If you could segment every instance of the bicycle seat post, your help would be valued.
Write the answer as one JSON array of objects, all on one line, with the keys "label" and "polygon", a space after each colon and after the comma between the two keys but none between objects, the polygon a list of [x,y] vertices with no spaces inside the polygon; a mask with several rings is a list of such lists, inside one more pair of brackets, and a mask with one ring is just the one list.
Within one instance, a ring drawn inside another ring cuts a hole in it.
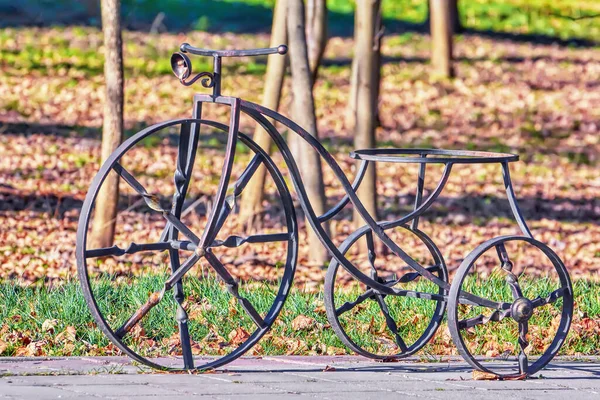
[{"label": "bicycle seat post", "polygon": [[213,97],[216,98],[221,95],[221,75],[222,59],[220,55],[214,55],[213,64]]}]

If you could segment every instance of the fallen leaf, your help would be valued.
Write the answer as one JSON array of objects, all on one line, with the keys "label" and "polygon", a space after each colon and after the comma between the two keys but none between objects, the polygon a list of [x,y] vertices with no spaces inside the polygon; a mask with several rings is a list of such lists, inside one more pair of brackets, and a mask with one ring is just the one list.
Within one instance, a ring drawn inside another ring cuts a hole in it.
[{"label": "fallen leaf", "polygon": [[242,328],[240,327],[238,328],[233,330],[229,333],[228,338],[231,345],[238,345],[244,342],[250,337],[250,333],[249,333]]},{"label": "fallen leaf", "polygon": [[326,366],[323,370],[323,372],[332,372],[336,371],[336,368],[334,367],[332,367],[328,365],[326,365]]},{"label": "fallen leaf", "polygon": [[73,342],[76,340],[76,328],[72,326],[67,326],[67,328],[62,332],[56,336],[56,341]]},{"label": "fallen leaf", "polygon": [[53,333],[54,331],[55,326],[58,324],[58,320],[56,319],[46,319],[42,324],[42,331],[46,332]]},{"label": "fallen leaf", "polygon": [[477,370],[473,370],[472,374],[473,380],[499,380],[499,376],[493,373],[485,372]]},{"label": "fallen leaf", "polygon": [[293,329],[297,331],[299,330],[303,330],[312,328],[315,324],[315,320],[313,318],[307,317],[303,315],[298,315],[292,322],[291,324]]}]

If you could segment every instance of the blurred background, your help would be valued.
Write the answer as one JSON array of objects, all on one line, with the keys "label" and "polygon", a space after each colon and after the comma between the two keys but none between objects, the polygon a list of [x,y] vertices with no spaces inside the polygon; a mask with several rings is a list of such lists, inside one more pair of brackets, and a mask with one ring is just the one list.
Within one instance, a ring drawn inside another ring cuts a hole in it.
[{"label": "blurred background", "polygon": [[[356,112],[359,49],[355,15],[363,4],[349,0],[328,0],[325,15],[306,13],[308,52],[318,49],[312,78],[316,128],[320,139],[352,178],[356,167],[347,154],[361,142],[382,147],[430,147],[519,153],[522,161],[510,166],[520,206],[536,238],[548,244],[562,257],[572,276],[584,282],[596,281],[600,264],[600,175],[597,168],[600,161],[600,3],[593,0],[463,0],[444,2],[421,0],[382,0],[373,10],[375,30],[367,34],[378,43],[366,57],[374,60],[380,75],[373,77],[375,107],[369,111],[373,126],[361,131]],[[99,1],[0,1],[0,277],[4,286],[58,285],[75,279],[75,233],[83,200],[102,159],[101,148],[102,134],[125,138],[158,121],[191,116],[193,94],[206,89],[182,86],[171,71],[170,56],[184,42],[210,49],[243,49],[269,46],[273,27],[274,0],[123,0],[121,6],[124,84],[123,132],[103,133],[103,112],[105,101],[104,42]],[[441,250],[451,273],[475,246],[491,237],[517,232],[504,191],[499,165],[468,166],[457,167],[437,203],[419,224]],[[383,164],[378,167],[374,201],[380,219],[393,219],[411,210],[415,195],[416,165]],[[158,186],[165,196],[172,194],[176,149],[163,137],[144,144],[129,162],[143,184]],[[268,63],[266,57],[224,59],[223,93],[262,104]],[[220,177],[223,155],[223,140],[209,133],[198,161],[200,168],[188,196],[198,216],[188,215],[201,233],[205,211],[196,200],[208,200]],[[134,191],[122,185],[119,209],[124,213],[110,242],[125,246],[134,238],[158,237],[163,226],[132,207]],[[314,247],[301,246],[296,283],[307,290],[319,290],[324,280],[324,258],[315,260]],[[352,212],[348,210],[329,227],[337,245],[353,230]],[[291,71],[287,67],[281,89],[279,111],[293,116]],[[324,201],[331,206],[344,194],[329,169],[324,170]],[[255,277],[256,259],[240,266],[235,275],[274,281],[280,275],[263,270]],[[203,117],[227,122],[228,110],[208,108]],[[212,71],[211,59],[193,58],[194,72]],[[122,274],[140,259],[112,263],[111,271]],[[426,189],[433,190],[442,170],[427,175]],[[254,132],[252,121],[242,120],[242,130]],[[270,257],[277,259],[282,253],[261,248]],[[267,182],[264,208],[274,186]],[[305,223],[301,220],[301,237],[305,238]],[[279,166],[283,164],[280,155],[273,154]],[[7,347],[15,355],[18,344]],[[278,262],[271,260],[263,264],[274,267]]]}]

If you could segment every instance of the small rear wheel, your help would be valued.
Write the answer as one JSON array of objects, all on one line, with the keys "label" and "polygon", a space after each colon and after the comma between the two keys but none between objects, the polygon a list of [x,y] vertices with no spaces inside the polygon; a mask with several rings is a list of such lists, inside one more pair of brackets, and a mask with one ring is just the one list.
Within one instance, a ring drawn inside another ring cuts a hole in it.
[{"label": "small rear wheel", "polygon": [[476,369],[497,375],[504,378],[529,376],[537,372],[550,362],[565,341],[570,326],[573,309],[573,290],[567,270],[560,258],[546,245],[532,238],[520,236],[505,236],[492,239],[482,244],[467,256],[460,266],[452,283],[449,296],[448,325],[454,342],[463,358]]},{"label": "small rear wheel", "polygon": [[[377,259],[377,248],[384,249],[383,243],[376,245],[375,237],[368,226],[364,226],[349,236],[339,249],[348,259],[360,239],[366,240],[367,250],[367,260],[354,260],[353,264],[365,274],[380,283],[396,290],[394,295],[385,295],[376,290],[365,285],[347,271],[334,259],[330,262],[325,281],[325,303],[328,319],[334,331],[343,343],[358,354],[374,359],[391,360],[409,356],[417,352],[432,338],[442,321],[445,312],[446,304],[444,297],[447,291],[419,275],[393,254]],[[409,254],[428,270],[443,281],[448,283],[448,273],[442,254],[432,240],[424,232],[402,225],[386,232],[396,241],[400,241],[411,249]]]}]

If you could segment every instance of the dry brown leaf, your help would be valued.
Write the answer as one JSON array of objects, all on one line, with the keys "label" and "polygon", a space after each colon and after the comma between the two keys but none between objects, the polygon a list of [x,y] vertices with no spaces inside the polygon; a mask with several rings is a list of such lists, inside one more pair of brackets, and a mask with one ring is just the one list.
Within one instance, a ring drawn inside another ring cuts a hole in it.
[{"label": "dry brown leaf", "polygon": [[229,333],[228,338],[231,345],[238,345],[244,342],[250,337],[250,333],[249,333],[242,328],[240,327],[238,328],[233,330]]},{"label": "dry brown leaf", "polygon": [[65,342],[74,342],[76,339],[76,328],[72,326],[67,326],[67,328],[62,332],[56,336],[55,340],[60,342],[64,341]]},{"label": "dry brown leaf", "polygon": [[326,365],[326,366],[323,370],[323,372],[332,372],[336,371],[336,368],[334,367],[332,367],[328,365]]},{"label": "dry brown leaf", "polygon": [[315,325],[316,321],[312,318],[302,315],[298,315],[291,323],[292,327],[295,331],[302,330],[310,329],[311,328]]},{"label": "dry brown leaf", "polygon": [[473,380],[499,380],[499,376],[493,373],[485,372],[477,370],[473,370],[472,374]]},{"label": "dry brown leaf", "polygon": [[55,326],[58,324],[58,320],[56,319],[46,319],[42,324],[42,331],[46,332],[53,333],[54,331]]}]

